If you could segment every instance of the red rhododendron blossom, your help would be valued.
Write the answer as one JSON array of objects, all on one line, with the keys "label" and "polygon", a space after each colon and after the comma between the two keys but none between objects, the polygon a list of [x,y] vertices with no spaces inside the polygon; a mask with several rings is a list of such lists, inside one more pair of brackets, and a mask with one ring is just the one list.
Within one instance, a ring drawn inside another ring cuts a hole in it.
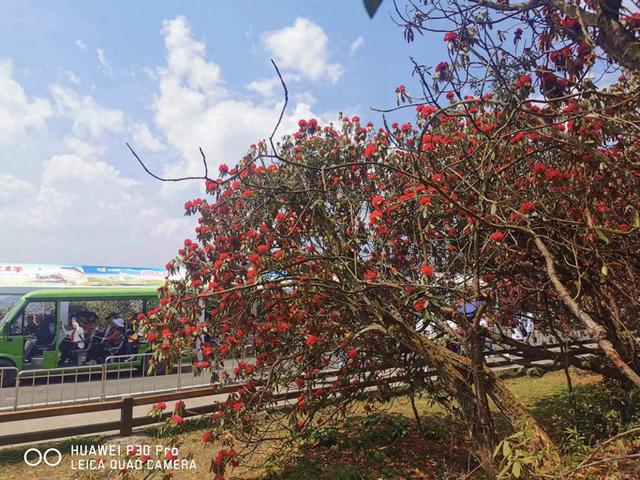
[{"label": "red rhododendron blossom", "polygon": [[457,32],[452,32],[447,32],[444,36],[444,41],[448,42],[452,42],[457,40],[458,35]]},{"label": "red rhododendron blossom", "polygon": [[154,404],[153,405],[153,409],[162,411],[166,409],[166,404],[163,402],[159,402]]},{"label": "red rhododendron blossom", "polygon": [[427,264],[423,264],[420,269],[422,275],[423,275],[427,277],[431,277],[433,274],[433,268],[432,266]]},{"label": "red rhododendron blossom", "polygon": [[184,419],[182,416],[178,415],[173,415],[172,418],[173,422],[178,425],[182,425],[184,423]]},{"label": "red rhododendron blossom", "polygon": [[375,145],[370,144],[365,147],[363,154],[365,158],[370,158],[372,157],[374,153],[376,153],[378,149],[377,148]]},{"label": "red rhododendron blossom", "polygon": [[502,232],[494,232],[489,235],[489,239],[492,241],[496,242],[500,242],[504,240],[505,236],[506,235]]},{"label": "red rhododendron blossom", "polygon": [[358,354],[358,350],[356,348],[352,348],[348,350],[347,355],[349,359],[353,359],[357,358]]},{"label": "red rhododendron blossom", "polygon": [[372,204],[374,208],[379,208],[384,202],[385,198],[379,195],[375,195],[372,199]]},{"label": "red rhododendron blossom", "polygon": [[532,80],[530,75],[528,75],[522,74],[524,75],[520,75],[514,84],[514,87],[519,88],[521,88],[531,84]]},{"label": "red rhododendron blossom", "polygon": [[305,345],[310,348],[317,344],[319,339],[317,336],[313,335],[308,335],[305,340]]},{"label": "red rhododendron blossom", "polygon": [[440,62],[440,63],[436,65],[435,70],[436,73],[440,73],[445,71],[448,70],[449,66],[448,62],[444,61],[445,62]]},{"label": "red rhododendron blossom", "polygon": [[425,310],[426,308],[426,300],[422,299],[420,299],[414,303],[414,309],[419,313]]},{"label": "red rhododendron blossom", "polygon": [[520,206],[519,211],[525,214],[535,211],[535,204],[532,202],[523,202]]},{"label": "red rhododendron blossom", "polygon": [[372,270],[367,270],[364,274],[363,276],[364,280],[372,282],[376,280],[377,280],[378,276],[377,272],[376,272]]}]

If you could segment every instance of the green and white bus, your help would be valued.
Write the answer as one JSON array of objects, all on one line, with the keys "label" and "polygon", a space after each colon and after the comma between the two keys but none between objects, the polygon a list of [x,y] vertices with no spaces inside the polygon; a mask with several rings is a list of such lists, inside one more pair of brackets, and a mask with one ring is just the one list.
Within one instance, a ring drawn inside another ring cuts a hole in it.
[{"label": "green and white bus", "polygon": [[[3,387],[14,383],[17,373],[26,370],[40,370],[60,367],[63,355],[60,347],[66,333],[62,328],[69,325],[73,318],[92,317],[92,328],[98,331],[106,327],[110,316],[116,315],[124,321],[126,329],[120,344],[109,344],[110,355],[145,353],[149,351],[149,346],[130,329],[131,322],[137,314],[147,312],[158,304],[157,289],[164,280],[159,280],[161,269],[154,269],[159,274],[152,279],[136,280],[133,274],[115,281],[120,286],[108,286],[104,274],[95,287],[92,280],[81,282],[61,282],[59,270],[50,268],[35,281],[7,281],[2,275],[3,264],[0,264],[0,280],[14,285],[0,285],[0,367]],[[92,346],[93,335],[87,335],[83,342],[73,345],[72,349],[65,351],[65,361],[76,366],[83,363]],[[122,270],[126,267],[83,267],[87,270],[99,269],[103,272],[109,268]],[[126,269],[146,271],[151,269]]]}]

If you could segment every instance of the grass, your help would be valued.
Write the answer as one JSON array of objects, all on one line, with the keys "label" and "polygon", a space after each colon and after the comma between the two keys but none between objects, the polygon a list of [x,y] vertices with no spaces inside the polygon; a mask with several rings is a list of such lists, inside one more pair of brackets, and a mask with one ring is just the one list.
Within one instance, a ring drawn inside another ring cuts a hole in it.
[{"label": "grass", "polygon": [[[270,446],[258,454],[257,461],[264,465],[259,469],[238,468],[226,479],[297,480],[324,480],[439,479],[455,478],[474,467],[464,430],[449,417],[439,405],[434,405],[427,397],[417,397],[416,404],[423,426],[423,432],[417,430],[410,402],[406,396],[395,397],[380,410],[373,413],[366,411],[364,403],[356,405],[344,425],[336,429],[317,429],[290,451],[289,461],[278,461],[284,455]],[[22,456],[27,447],[0,450],[0,471],[2,480],[24,480],[43,476],[46,480],[107,478],[98,476],[85,476],[70,473],[70,457],[66,453],[59,467],[28,467],[22,463]],[[198,465],[198,471],[180,471],[174,478],[181,480],[199,480],[207,478],[210,462],[219,445],[205,445],[201,438],[208,421],[206,416],[200,419],[188,419],[183,434],[184,442],[180,448],[180,458],[184,458],[187,452],[192,454]],[[517,397],[534,411],[541,400],[560,395],[566,390],[564,373],[556,370],[538,378],[522,377],[505,380],[507,384]],[[73,443],[94,444],[110,440],[100,437],[93,437],[46,444],[67,453]],[[599,381],[598,376],[571,372],[574,386],[587,385]],[[161,437],[158,427],[150,427],[145,432],[150,436],[145,440],[147,444],[166,443],[170,439]],[[549,411],[543,411],[540,415],[551,418]],[[469,480],[482,478],[477,472]]]}]

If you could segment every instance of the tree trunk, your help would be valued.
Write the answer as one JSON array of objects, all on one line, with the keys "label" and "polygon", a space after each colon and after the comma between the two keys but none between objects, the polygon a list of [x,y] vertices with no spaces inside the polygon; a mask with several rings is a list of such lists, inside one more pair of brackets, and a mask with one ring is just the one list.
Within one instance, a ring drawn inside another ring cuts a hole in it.
[{"label": "tree trunk", "polygon": [[[496,444],[495,433],[492,422],[486,422],[492,418],[487,406],[478,408],[478,392],[471,388],[474,378],[474,367],[468,358],[451,351],[415,331],[411,326],[399,319],[389,319],[387,314],[388,333],[413,352],[421,356],[436,372],[445,390],[457,400],[464,418],[472,428],[472,435],[476,449],[475,453],[484,470],[491,475],[495,475],[496,467],[492,455]],[[501,379],[485,365],[476,373],[481,380],[478,384],[486,386],[486,393],[493,401],[502,414],[507,418],[515,431],[526,430],[530,433],[528,449],[531,453],[544,452],[543,459],[540,465],[534,467],[538,473],[556,472],[560,465],[560,455],[554,443],[534,418],[511,392]],[[480,410],[486,417],[480,421]],[[492,429],[490,433],[486,433],[488,429]]]}]

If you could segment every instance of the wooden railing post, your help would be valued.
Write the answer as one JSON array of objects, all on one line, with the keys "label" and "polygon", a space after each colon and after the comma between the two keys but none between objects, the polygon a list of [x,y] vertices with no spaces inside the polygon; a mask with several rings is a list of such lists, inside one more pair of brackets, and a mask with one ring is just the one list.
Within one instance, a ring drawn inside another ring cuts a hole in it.
[{"label": "wooden railing post", "polygon": [[133,423],[133,397],[124,397],[122,400],[121,413],[120,436],[129,435],[132,433]]}]

